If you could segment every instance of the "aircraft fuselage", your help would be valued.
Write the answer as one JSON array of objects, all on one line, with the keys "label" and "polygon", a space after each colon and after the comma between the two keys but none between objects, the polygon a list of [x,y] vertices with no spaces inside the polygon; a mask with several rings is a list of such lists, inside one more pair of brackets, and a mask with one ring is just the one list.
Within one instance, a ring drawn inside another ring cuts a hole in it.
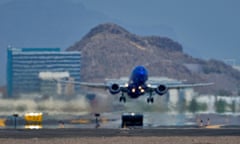
[{"label": "aircraft fuselage", "polygon": [[145,67],[141,66],[138,66],[134,68],[131,74],[130,80],[129,81],[128,88],[127,92],[129,97],[132,98],[137,98],[145,93],[147,86],[146,87],[146,82],[148,79],[148,73]]}]

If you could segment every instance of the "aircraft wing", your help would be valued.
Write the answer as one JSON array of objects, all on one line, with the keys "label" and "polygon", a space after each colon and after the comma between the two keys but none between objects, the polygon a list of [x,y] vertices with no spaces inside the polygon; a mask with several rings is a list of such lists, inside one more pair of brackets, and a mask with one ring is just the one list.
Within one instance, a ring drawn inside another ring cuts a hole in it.
[{"label": "aircraft wing", "polygon": [[148,87],[152,89],[154,89],[158,87],[159,85],[163,85],[167,87],[169,89],[174,89],[189,88],[195,87],[208,86],[215,84],[213,83],[201,83],[191,84],[177,83],[158,83],[160,84],[152,83],[154,84],[148,83]]},{"label": "aircraft wing", "polygon": [[178,83],[153,83],[155,84],[148,83],[148,87],[147,89],[150,93],[154,91],[158,94],[161,95],[165,95],[163,94],[167,93],[168,90],[173,89],[178,89],[191,88],[195,87],[208,86],[215,84],[213,83],[202,83],[188,84],[180,83],[176,82]]},{"label": "aircraft wing", "polygon": [[[173,89],[190,88],[194,87],[209,86],[215,84],[213,83],[202,83],[190,84],[186,84],[179,82],[162,82],[158,81],[160,82],[148,83],[148,88],[153,89],[155,89],[160,86],[158,85],[163,85],[167,87],[169,89]],[[56,80],[57,82],[66,83],[76,84],[82,86],[94,88],[99,88],[106,89],[110,87],[113,82],[100,83],[86,82],[67,81],[65,80]],[[126,82],[118,81],[119,82],[115,82],[122,88],[126,88],[125,83],[126,85]]]},{"label": "aircraft wing", "polygon": [[80,82],[76,81],[60,80],[54,80],[57,82],[68,84],[74,84],[79,85],[85,87],[93,88],[106,89],[110,88],[113,84],[117,84],[118,85],[120,89],[125,89],[126,87],[126,81],[108,81],[104,83],[100,83],[88,82]]},{"label": "aircraft wing", "polygon": [[171,83],[168,82],[164,83],[152,83],[154,84],[148,83],[147,87],[147,91],[148,91],[150,95],[150,99],[148,97],[148,101],[150,100],[150,101],[152,100],[153,101],[151,97],[152,93],[155,92],[159,95],[160,95],[160,96],[165,94],[169,91],[167,90],[174,89],[179,89],[190,88],[194,87],[209,86],[214,84],[212,83],[202,83],[190,84],[178,83],[180,82],[175,83],[169,82]]},{"label": "aircraft wing", "polygon": [[56,80],[56,81],[61,83],[65,83],[69,84],[67,83],[74,84],[87,87],[96,88],[100,88],[104,89],[108,88],[108,85],[104,83],[96,83],[82,82],[71,81],[63,80]]},{"label": "aircraft wing", "polygon": [[94,83],[82,82],[78,82],[75,84],[80,84],[78,85],[87,87],[96,88],[104,88],[102,89],[108,88],[108,85],[104,83]]},{"label": "aircraft wing", "polygon": [[170,89],[174,89],[189,88],[196,87],[209,86],[215,84],[213,83],[198,83],[194,84],[170,84],[166,86]]}]

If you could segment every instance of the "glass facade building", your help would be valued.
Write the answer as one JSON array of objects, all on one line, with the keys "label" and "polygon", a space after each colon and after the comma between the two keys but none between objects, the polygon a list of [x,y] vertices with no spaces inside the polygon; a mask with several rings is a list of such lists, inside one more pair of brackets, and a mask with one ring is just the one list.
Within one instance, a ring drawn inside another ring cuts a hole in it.
[{"label": "glass facade building", "polygon": [[[20,93],[31,93],[40,92],[41,86],[44,82],[38,77],[41,72],[68,72],[71,78],[75,81],[80,81],[80,72],[81,52],[65,52],[60,50],[60,48],[8,48],[7,57],[8,57],[7,68],[7,88],[8,96],[12,96],[16,95]],[[78,91],[80,87],[75,87],[75,90]]]}]

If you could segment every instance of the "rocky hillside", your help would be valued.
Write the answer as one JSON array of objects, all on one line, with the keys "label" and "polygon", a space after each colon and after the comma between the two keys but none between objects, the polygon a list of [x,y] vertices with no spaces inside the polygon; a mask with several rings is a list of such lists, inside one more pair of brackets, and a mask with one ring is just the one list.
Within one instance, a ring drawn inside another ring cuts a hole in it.
[{"label": "rocky hillside", "polygon": [[136,35],[129,32],[123,28],[115,24],[108,23],[106,24],[102,24],[95,27],[78,42],[66,50],[71,51],[82,51],[82,64],[81,75],[83,81],[102,81],[106,78],[118,78],[124,76],[129,76],[130,73],[133,67],[137,65],[143,65],[148,68],[150,76],[165,76],[181,80],[186,80],[189,82],[215,82],[214,86],[199,89],[200,92],[207,93],[215,93],[223,95],[228,94],[235,94],[239,92],[240,78],[240,72],[225,64],[219,61],[213,60],[206,61],[194,58],[184,53],[181,44],[169,38],[157,36],[149,36],[145,37]]}]

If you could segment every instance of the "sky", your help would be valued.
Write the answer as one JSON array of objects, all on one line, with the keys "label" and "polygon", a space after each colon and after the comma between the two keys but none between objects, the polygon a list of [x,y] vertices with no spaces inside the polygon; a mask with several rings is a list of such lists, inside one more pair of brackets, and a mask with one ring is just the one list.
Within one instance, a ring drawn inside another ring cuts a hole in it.
[{"label": "sky", "polygon": [[125,25],[129,25],[130,29],[134,32],[145,35],[163,35],[157,29],[163,26],[172,31],[166,34],[181,43],[183,46],[185,51],[198,57],[207,59],[214,58],[222,60],[225,59],[236,59],[240,62],[238,56],[240,49],[240,40],[239,36],[240,32],[240,16],[239,18],[240,10],[240,0],[147,0],[123,0],[119,1],[109,0],[100,0],[102,1],[94,0],[83,0],[82,2],[87,8],[102,12],[107,15],[118,20]]},{"label": "sky", "polygon": [[6,66],[6,49],[9,44],[15,47],[59,47],[64,50],[78,41],[95,26],[102,23],[110,22],[118,24],[133,33],[140,35],[147,36],[151,35],[164,36],[168,37],[182,44],[184,52],[198,58],[207,59],[216,59],[221,60],[232,59],[236,60],[236,64],[240,64],[240,36],[240,16],[240,0],[120,0],[31,0],[0,0],[0,60],[1,70],[0,85],[5,84]]}]

